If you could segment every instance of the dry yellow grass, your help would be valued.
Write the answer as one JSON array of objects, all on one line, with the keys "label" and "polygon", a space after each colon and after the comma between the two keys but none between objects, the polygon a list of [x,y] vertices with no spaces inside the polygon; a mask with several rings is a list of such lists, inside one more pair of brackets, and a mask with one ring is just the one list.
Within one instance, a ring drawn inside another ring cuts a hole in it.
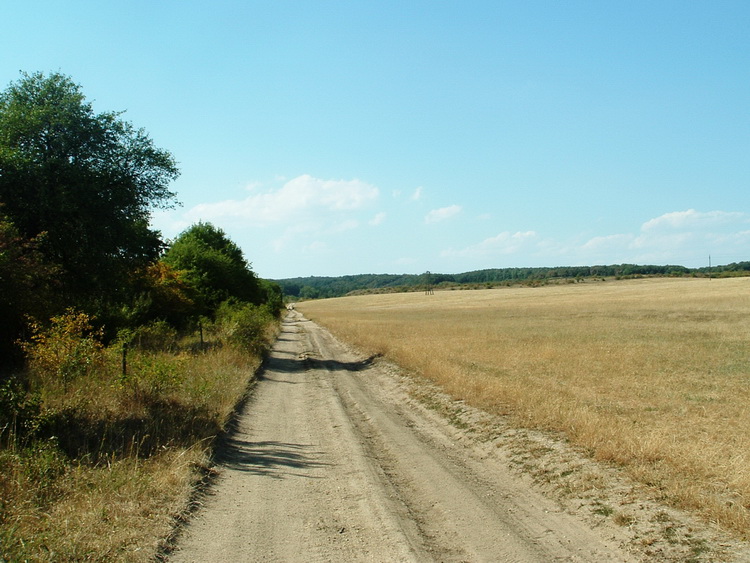
[{"label": "dry yellow grass", "polygon": [[475,291],[448,291],[429,296],[417,293],[350,297],[300,303],[300,311],[365,351],[384,354],[398,364],[438,383],[453,396],[495,413],[509,414],[521,425],[562,432],[574,444],[587,450],[597,459],[621,464],[637,479],[659,489],[665,499],[750,538],[750,278],[730,279],[653,279]]},{"label": "dry yellow grass", "polygon": [[[55,444],[66,441],[64,437],[44,443],[0,448],[0,561],[153,561],[175,526],[175,520],[187,509],[190,495],[207,470],[214,436],[226,426],[262,359],[232,347],[221,347],[201,355],[156,353],[149,362],[176,376],[170,387],[162,389],[161,403],[139,404],[131,389],[123,388],[99,374],[72,383],[65,396],[49,402],[54,406],[67,401],[102,416],[92,422],[112,428],[101,439],[101,450],[79,459],[66,457]],[[128,431],[128,421],[142,419],[147,434],[124,451],[109,446],[107,436]],[[131,367],[135,372],[143,359],[133,354]]]}]

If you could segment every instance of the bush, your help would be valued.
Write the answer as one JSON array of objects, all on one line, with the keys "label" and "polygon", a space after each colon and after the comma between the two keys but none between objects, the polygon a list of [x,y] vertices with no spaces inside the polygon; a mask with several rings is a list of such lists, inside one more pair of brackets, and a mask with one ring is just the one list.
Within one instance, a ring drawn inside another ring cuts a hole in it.
[{"label": "bush", "polygon": [[185,375],[181,360],[185,357],[150,353],[148,354],[135,354],[129,356],[127,372],[120,379],[124,389],[128,389],[133,393],[134,397],[158,399],[163,398],[170,393],[179,388],[185,379]]},{"label": "bush", "polygon": [[173,351],[177,349],[178,341],[178,334],[177,330],[165,321],[155,321],[139,327],[134,330],[121,334],[120,339],[128,343],[128,345],[144,351]]},{"label": "bush", "polygon": [[28,357],[30,370],[41,382],[54,387],[61,384],[66,391],[71,382],[81,377],[94,373],[104,362],[103,346],[101,342],[102,330],[93,330],[92,320],[87,314],[68,309],[64,314],[51,319],[51,326],[44,331],[36,322],[31,324],[32,335],[29,342],[22,343]]},{"label": "bush", "polygon": [[273,324],[274,316],[266,306],[258,306],[248,303],[238,303],[230,301],[224,301],[217,310],[216,319],[216,326],[219,337],[223,342],[249,352],[258,354],[263,352],[267,345],[267,329]]}]

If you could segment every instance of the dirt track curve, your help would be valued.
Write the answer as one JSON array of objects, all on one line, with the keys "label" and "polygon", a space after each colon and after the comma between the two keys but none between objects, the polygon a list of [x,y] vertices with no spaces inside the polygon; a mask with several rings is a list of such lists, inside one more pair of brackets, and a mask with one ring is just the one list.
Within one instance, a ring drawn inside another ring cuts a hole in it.
[{"label": "dirt track curve", "polygon": [[356,356],[323,329],[294,311],[283,322],[281,333],[219,465],[220,476],[204,500],[204,506],[186,528],[170,560],[175,562],[234,561],[491,561],[543,562],[562,561],[631,561],[636,559],[618,547],[618,541],[586,525],[537,493],[480,444],[455,438],[458,430],[431,411],[411,401],[386,363]]}]

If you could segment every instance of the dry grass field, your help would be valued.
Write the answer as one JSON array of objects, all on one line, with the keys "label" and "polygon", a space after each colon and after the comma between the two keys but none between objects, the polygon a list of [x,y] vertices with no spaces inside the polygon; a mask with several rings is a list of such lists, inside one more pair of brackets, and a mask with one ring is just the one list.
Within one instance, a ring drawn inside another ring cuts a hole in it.
[{"label": "dry grass field", "polygon": [[297,304],[304,314],[366,352],[382,354],[408,370],[432,380],[456,398],[491,412],[508,415],[521,426],[562,432],[570,442],[598,459],[622,465],[634,478],[658,490],[664,501],[698,513],[704,518],[750,538],[750,278],[730,279],[649,279],[471,291],[439,291],[432,295],[417,293],[348,297]]}]

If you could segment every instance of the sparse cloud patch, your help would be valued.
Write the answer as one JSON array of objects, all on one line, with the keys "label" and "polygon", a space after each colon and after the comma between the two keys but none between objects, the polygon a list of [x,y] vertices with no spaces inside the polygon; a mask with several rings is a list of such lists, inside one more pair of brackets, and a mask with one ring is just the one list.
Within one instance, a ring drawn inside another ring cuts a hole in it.
[{"label": "sparse cloud patch", "polygon": [[351,219],[336,224],[331,227],[327,232],[330,234],[335,234],[342,233],[348,231],[353,230],[359,227],[359,222],[355,220]]},{"label": "sparse cloud patch", "polygon": [[615,234],[611,235],[599,236],[590,239],[581,246],[584,251],[596,253],[605,253],[614,249],[620,249],[629,247],[635,239],[635,235],[629,234]]},{"label": "sparse cloud patch", "polygon": [[185,214],[189,220],[203,220],[219,222],[223,219],[240,219],[253,226],[268,226],[293,219],[298,219],[321,213],[355,211],[363,208],[378,199],[379,191],[376,187],[356,179],[352,180],[323,180],[307,175],[302,175],[286,182],[280,189],[253,194],[242,200],[228,200],[197,205]]},{"label": "sparse cloud patch", "polygon": [[[377,187],[357,179],[349,180],[326,180],[307,175],[302,175],[290,180],[282,178],[283,186],[265,190],[261,184],[251,183],[245,187],[251,194],[243,199],[233,199],[196,205],[183,215],[186,223],[205,221],[223,225],[232,225],[237,229],[268,229],[273,235],[270,245],[276,254],[296,247],[305,252],[321,252],[324,243],[319,240],[359,228],[365,219],[359,216],[379,199],[379,191]],[[309,240],[318,241],[304,246],[297,244]],[[375,215],[375,220],[383,221],[384,215]]]},{"label": "sparse cloud patch", "polygon": [[303,247],[303,251],[306,252],[316,254],[320,254],[328,251],[328,245],[324,242],[316,240],[308,244]]},{"label": "sparse cloud patch", "polygon": [[462,207],[458,205],[452,205],[450,206],[432,210],[426,215],[425,220],[426,224],[431,224],[443,221],[451,218],[458,214],[462,211]]},{"label": "sparse cloud patch", "polygon": [[747,250],[750,246],[750,215],[745,213],[719,211],[703,212],[691,210],[666,213],[644,222],[632,232],[604,234],[586,238],[576,235],[563,238],[540,234],[533,230],[500,233],[471,245],[443,250],[439,255],[446,260],[457,259],[472,263],[472,268],[496,268],[498,264],[551,266],[562,265],[587,265],[625,263],[654,264],[678,264],[694,267],[701,266],[710,253],[727,263],[750,259]]},{"label": "sparse cloud patch", "polygon": [[615,234],[593,237],[581,246],[579,254],[590,263],[596,258],[611,263],[623,262],[644,263],[670,263],[693,264],[711,252],[713,248],[721,248],[729,256],[742,253],[750,241],[750,232],[746,228],[750,220],[750,216],[744,213],[719,211],[703,212],[690,209],[685,211],[670,212],[649,220],[642,224],[639,232]]},{"label": "sparse cloud patch", "polygon": [[702,230],[724,226],[748,221],[748,217],[745,213],[735,212],[714,211],[708,212],[699,212],[693,209],[668,213],[650,220],[643,224],[641,230],[644,232],[651,232],[667,230],[675,231],[689,229],[693,230],[697,229]]},{"label": "sparse cloud patch", "polygon": [[386,217],[386,213],[383,212],[379,212],[367,223],[372,226],[377,226],[381,224],[385,221]]},{"label": "sparse cloud patch", "polygon": [[513,254],[518,252],[523,249],[529,249],[538,239],[538,234],[534,231],[528,231],[511,233],[507,231],[486,239],[477,244],[466,247],[462,249],[449,249],[442,252],[440,256],[447,257],[453,257],[490,258],[494,256]]}]

